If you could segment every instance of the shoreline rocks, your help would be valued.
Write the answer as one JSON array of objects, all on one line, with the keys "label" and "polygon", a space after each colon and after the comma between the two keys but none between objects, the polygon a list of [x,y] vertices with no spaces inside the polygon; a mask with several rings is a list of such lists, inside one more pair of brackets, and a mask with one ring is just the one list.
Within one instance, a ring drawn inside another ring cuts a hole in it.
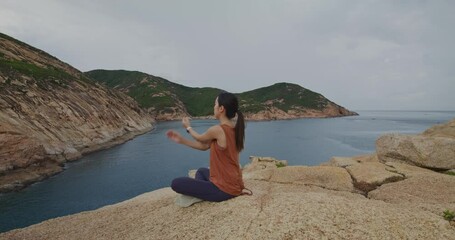
[{"label": "shoreline rocks", "polygon": [[339,117],[354,116],[359,114],[348,110],[343,107],[339,106],[334,103],[330,102],[325,108],[321,110],[309,109],[297,109],[286,111],[288,112],[282,110],[275,107],[270,107],[266,110],[261,111],[257,113],[245,113],[245,119],[252,121],[259,121],[282,120],[287,120],[307,118],[332,118]]},{"label": "shoreline rocks", "polygon": [[[154,121],[150,116],[139,110],[134,110],[135,103],[132,99],[124,95],[117,95],[118,99],[113,99],[108,90],[98,89],[99,95],[83,101],[77,100],[81,93],[77,91],[69,91],[62,88],[60,92],[44,91],[30,87],[40,98],[32,101],[25,95],[13,96],[9,89],[2,89],[2,97],[0,101],[0,158],[0,192],[5,192],[22,189],[34,182],[42,180],[63,170],[62,166],[65,162],[72,161],[80,158],[85,154],[107,148],[124,142],[136,136],[152,130],[154,126]],[[53,99],[60,99],[59,107],[52,106],[53,100],[47,96],[54,94]],[[87,91],[91,91],[89,86],[85,86]],[[77,89],[80,85],[75,84],[74,88]],[[99,106],[107,101],[111,103]],[[49,171],[44,171],[45,167],[49,167]],[[66,108],[71,110],[59,111]]]},{"label": "shoreline rocks", "polygon": [[[253,196],[240,196],[220,203],[208,202],[201,202],[187,208],[181,208],[174,204],[174,198],[178,195],[169,188],[164,188],[140,195],[132,199],[98,209],[49,220],[32,226],[0,234],[2,239],[133,239],[306,239],[382,239],[386,238],[425,239],[454,239],[455,225],[443,218],[442,212],[448,209],[455,209],[455,185],[455,177],[409,165],[393,162],[387,165],[376,161],[359,161],[359,159],[375,160],[375,157],[362,155],[351,158],[354,163],[348,167],[330,166],[281,166],[282,161],[275,161],[271,158],[251,157],[252,163],[244,167],[243,173],[245,185],[253,191]],[[381,167],[390,169],[404,178],[394,182],[383,181],[381,186],[366,195],[354,188],[354,181],[347,168],[353,166],[365,172],[374,171]]]},{"label": "shoreline rocks", "polygon": [[[360,115],[355,112],[351,112],[345,115],[344,114],[340,115],[327,115],[321,112],[304,113],[294,114],[296,113],[290,114],[285,113],[283,114],[279,114],[267,113],[265,111],[255,114],[245,114],[245,120],[248,121],[258,122],[265,121],[291,120],[301,119],[314,118],[334,118],[354,116]],[[189,117],[194,120],[217,120],[212,116],[203,116],[193,117],[189,115],[179,115],[179,117],[167,117],[163,116],[156,119],[157,122],[178,121],[182,119],[182,117]]]},{"label": "shoreline rocks", "polygon": [[440,171],[454,169],[455,167],[455,119],[443,124],[437,125],[427,130],[423,133],[418,135],[411,135],[389,134],[380,137],[376,142],[376,146],[378,157],[381,162],[399,162],[436,170]]},{"label": "shoreline rocks", "polygon": [[59,161],[51,160],[45,160],[38,163],[33,163],[23,168],[17,168],[7,171],[3,171],[0,175],[0,193],[5,193],[13,191],[18,191],[32,184],[46,179],[63,171],[64,171],[64,163],[78,160],[86,154],[106,149],[123,143],[130,140],[139,135],[144,134],[154,129],[153,127],[139,131],[131,132],[107,142],[96,145],[94,145],[77,152],[73,157],[57,160]]}]

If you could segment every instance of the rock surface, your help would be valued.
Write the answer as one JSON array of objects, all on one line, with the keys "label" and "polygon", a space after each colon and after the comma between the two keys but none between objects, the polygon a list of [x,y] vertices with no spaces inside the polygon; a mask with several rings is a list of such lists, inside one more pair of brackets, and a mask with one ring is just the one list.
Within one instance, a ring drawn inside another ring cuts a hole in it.
[{"label": "rock surface", "polygon": [[107,89],[86,79],[80,71],[39,50],[4,35],[0,35],[0,80],[0,114],[0,192],[15,190],[22,188],[33,182],[41,180],[62,170],[62,164],[67,161],[74,160],[89,152],[109,147],[123,142],[152,129],[154,121],[150,115],[141,110],[133,99],[121,93]]},{"label": "rock surface", "polygon": [[376,141],[376,148],[379,159],[382,162],[401,162],[423,167],[441,170],[449,170],[455,168],[455,119],[445,124],[438,125],[427,130],[423,133],[419,135],[410,135],[390,134],[382,136]]},{"label": "rock surface", "polygon": [[363,191],[368,192],[374,189],[378,186],[382,185],[386,183],[398,181],[404,179],[404,176],[402,175],[388,170],[386,165],[378,162],[369,162],[367,163],[357,164],[350,166],[346,167],[347,170],[352,177],[354,184],[358,189]]},{"label": "rock surface", "polygon": [[377,162],[378,160],[377,155],[375,154],[365,154],[367,155],[362,155],[351,157],[333,157],[327,162],[321,164],[321,165],[326,166],[346,167],[354,165],[361,163],[370,162]]},{"label": "rock surface", "polygon": [[[345,168],[332,166],[314,166],[275,167],[278,162],[260,160],[252,157],[253,163],[244,168],[245,186],[253,190],[254,196],[242,196],[220,203],[204,202],[198,203],[188,208],[180,208],[174,204],[175,193],[169,188],[160,189],[137,197],[127,201],[95,210],[49,220],[23,229],[19,229],[0,234],[1,239],[242,239],[455,239],[455,227],[441,216],[444,209],[454,209],[455,197],[455,177],[400,163],[357,162],[354,166],[366,172],[375,171],[380,167],[389,168],[404,178],[396,182],[385,182],[366,197],[355,189],[349,173]],[[352,159],[376,159],[373,157],[359,156]]]}]

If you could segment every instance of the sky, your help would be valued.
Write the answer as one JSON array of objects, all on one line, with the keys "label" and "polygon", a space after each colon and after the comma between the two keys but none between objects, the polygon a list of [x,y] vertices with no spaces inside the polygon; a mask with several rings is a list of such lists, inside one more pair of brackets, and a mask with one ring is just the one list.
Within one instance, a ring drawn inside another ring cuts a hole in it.
[{"label": "sky", "polygon": [[76,0],[72,1],[32,0],[0,0],[0,32],[4,33],[45,51],[82,71],[98,69],[119,69],[140,71],[165,78],[173,82],[192,87],[214,87],[237,93],[271,85],[278,82],[290,82],[322,94],[330,100],[351,110],[455,110],[455,1],[447,0],[422,1],[382,0],[378,1],[366,0],[335,1],[315,0],[232,0],[228,1],[206,0],[176,1],[170,0],[156,1]]}]

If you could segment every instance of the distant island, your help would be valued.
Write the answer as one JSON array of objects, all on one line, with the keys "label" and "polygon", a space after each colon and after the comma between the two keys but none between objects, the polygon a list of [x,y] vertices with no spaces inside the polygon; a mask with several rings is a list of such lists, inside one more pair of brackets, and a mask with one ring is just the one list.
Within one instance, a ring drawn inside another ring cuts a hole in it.
[{"label": "distant island", "polygon": [[[136,71],[116,70],[95,70],[86,72],[85,76],[106,86],[120,91],[127,94],[136,100],[140,106],[151,114],[158,120],[175,120],[187,116],[198,118],[211,118],[213,113],[213,101],[222,89],[214,88],[193,88],[174,83],[163,78]],[[332,102],[320,94],[295,84],[282,82],[269,86],[237,94],[240,100],[240,108],[245,114],[247,120],[277,120],[281,119],[339,117],[357,115],[357,113],[348,110]]]}]

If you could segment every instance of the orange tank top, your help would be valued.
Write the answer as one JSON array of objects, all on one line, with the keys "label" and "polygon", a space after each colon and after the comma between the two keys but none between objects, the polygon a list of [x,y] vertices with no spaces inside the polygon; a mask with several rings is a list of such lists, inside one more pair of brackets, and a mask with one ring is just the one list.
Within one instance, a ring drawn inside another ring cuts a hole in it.
[{"label": "orange tank top", "polygon": [[222,191],[235,196],[241,195],[244,185],[242,177],[242,173],[240,168],[239,159],[239,153],[236,148],[235,135],[235,129],[227,125],[220,125],[225,133],[226,139],[226,148],[221,148],[218,144],[216,140],[211,142],[210,151],[210,181],[216,185]]}]

